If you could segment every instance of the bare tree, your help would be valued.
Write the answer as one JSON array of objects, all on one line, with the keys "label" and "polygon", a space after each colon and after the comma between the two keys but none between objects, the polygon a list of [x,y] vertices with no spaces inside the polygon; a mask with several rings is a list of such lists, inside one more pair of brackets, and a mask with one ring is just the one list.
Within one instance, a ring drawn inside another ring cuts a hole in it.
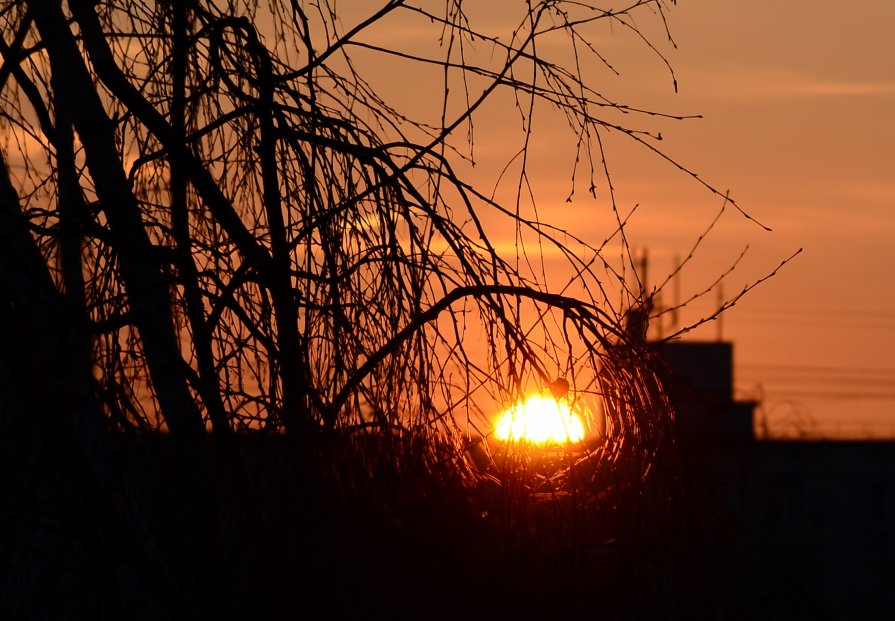
[{"label": "bare tree", "polygon": [[[667,536],[683,515],[670,498],[685,485],[676,469],[672,412],[646,350],[624,326],[625,310],[649,307],[647,290],[626,287],[633,262],[604,147],[607,135],[624,136],[690,173],[659,150],[656,136],[637,125],[659,115],[609,99],[587,77],[593,64],[615,70],[591,39],[602,24],[636,36],[667,65],[652,31],[669,38],[664,0],[617,2],[606,8],[556,0],[520,3],[518,20],[503,32],[471,17],[462,1],[419,3],[389,0],[348,22],[334,2],[92,2],[4,2],[0,76],[3,125],[0,271],[7,331],[3,354],[8,426],[18,430],[29,407],[42,415],[26,424],[40,437],[49,427],[81,467],[72,476],[93,482],[88,513],[116,526],[116,535],[97,535],[140,576],[160,610],[225,610],[227,583],[234,601],[263,582],[289,583],[277,545],[320,563],[327,551],[308,552],[306,529],[328,529],[327,545],[342,553],[364,536],[342,510],[347,505],[398,530],[411,531],[409,488],[420,507],[452,506],[451,518],[493,535],[489,555],[512,557],[514,540],[530,537],[532,495],[574,492],[573,507],[582,520],[565,540],[578,554],[607,542]],[[511,402],[558,377],[567,378],[571,399],[603,427],[601,437],[539,472],[509,476],[518,455],[496,455],[490,439],[494,404]],[[538,218],[526,161],[544,109],[565,118],[573,161],[572,186],[605,192],[613,215],[604,241],[580,239]],[[510,198],[499,197],[464,176],[475,156],[474,131],[483,108],[504,96],[521,122],[520,142],[505,173],[517,175]],[[443,75],[437,123],[391,105],[360,68],[371,61],[429,68]],[[194,555],[186,557],[152,514],[151,496],[132,469],[173,487]],[[370,33],[390,23],[435,33],[437,40],[422,49],[381,46]],[[563,258],[566,281],[548,288],[543,249]],[[497,220],[513,229],[517,247],[506,253],[494,241]],[[156,464],[173,464],[177,476],[148,475],[137,454]],[[266,566],[263,579],[236,578],[240,562]],[[173,457],[146,434],[158,431],[171,438]],[[268,442],[262,452],[246,449],[245,438]],[[610,241],[621,248],[621,263],[606,256]],[[419,532],[445,524],[430,515]],[[681,596],[670,582],[662,601]],[[251,542],[256,537],[264,551],[253,557]]]}]

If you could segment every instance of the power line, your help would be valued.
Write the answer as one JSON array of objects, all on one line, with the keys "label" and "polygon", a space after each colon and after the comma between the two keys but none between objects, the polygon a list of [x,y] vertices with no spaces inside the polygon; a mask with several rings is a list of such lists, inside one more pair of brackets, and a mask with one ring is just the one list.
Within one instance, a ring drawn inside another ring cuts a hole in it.
[{"label": "power line", "polygon": [[746,370],[737,374],[737,380],[750,379],[754,381],[788,382],[829,382],[833,381],[863,383],[886,383],[895,385],[895,375],[864,373],[857,371],[821,371],[813,372],[791,371],[774,371]]},{"label": "power line", "polygon": [[805,387],[838,385],[854,389],[863,388],[865,392],[875,392],[871,389],[888,390],[895,388],[895,381],[880,380],[876,381],[872,380],[863,381],[859,378],[838,379],[818,378],[796,378],[794,379],[745,379],[735,382],[738,384],[759,384],[763,386],[772,386],[776,389],[789,388],[805,388]]},{"label": "power line", "polygon": [[736,366],[738,371],[735,381],[738,392],[746,393],[755,392],[756,387],[760,388],[765,400],[791,398],[846,401],[895,401],[895,367],[868,367],[773,363],[743,363]]},{"label": "power line", "polygon": [[791,397],[825,399],[848,400],[880,400],[882,401],[895,400],[895,392],[880,393],[876,393],[845,391],[814,391],[786,390],[784,391],[768,391],[765,396],[771,396],[776,398],[783,397]]},{"label": "power line", "polygon": [[868,319],[887,321],[895,321],[895,310],[875,310],[861,309],[804,308],[786,307],[758,307],[744,306],[737,307],[735,311],[731,311],[731,315],[753,314],[776,315],[795,315],[799,317],[822,317],[847,320]]},{"label": "power line", "polygon": [[801,373],[826,372],[834,373],[845,372],[852,372],[866,374],[890,375],[895,379],[895,367],[840,366],[824,365],[798,364],[753,362],[744,362],[736,365],[736,369],[756,369],[776,372],[789,371]]}]

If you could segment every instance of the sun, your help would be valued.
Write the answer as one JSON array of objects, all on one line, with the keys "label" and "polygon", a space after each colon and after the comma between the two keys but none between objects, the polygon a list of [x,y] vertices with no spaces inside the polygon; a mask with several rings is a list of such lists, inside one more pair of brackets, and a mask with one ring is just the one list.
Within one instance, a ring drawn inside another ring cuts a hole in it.
[{"label": "sun", "polygon": [[532,396],[506,410],[497,421],[494,433],[503,441],[526,441],[536,444],[556,444],[581,442],[585,437],[584,427],[579,416],[571,412],[569,405],[563,401],[543,396]]}]

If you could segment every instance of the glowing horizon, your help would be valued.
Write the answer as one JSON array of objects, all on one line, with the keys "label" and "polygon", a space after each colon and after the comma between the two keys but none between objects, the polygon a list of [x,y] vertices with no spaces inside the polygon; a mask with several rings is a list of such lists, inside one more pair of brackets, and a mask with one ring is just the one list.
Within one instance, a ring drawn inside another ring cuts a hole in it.
[{"label": "glowing horizon", "polygon": [[566,402],[543,396],[531,396],[507,409],[502,413],[495,426],[495,435],[503,441],[526,441],[536,444],[561,443],[573,443],[583,441],[585,434],[584,427],[580,417],[572,411]]}]

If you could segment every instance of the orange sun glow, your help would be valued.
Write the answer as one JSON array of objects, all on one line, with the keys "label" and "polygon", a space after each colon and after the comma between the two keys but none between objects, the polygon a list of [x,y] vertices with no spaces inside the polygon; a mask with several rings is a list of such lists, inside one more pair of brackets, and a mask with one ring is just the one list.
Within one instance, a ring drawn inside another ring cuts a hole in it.
[{"label": "orange sun glow", "polygon": [[549,397],[533,396],[507,409],[500,417],[495,427],[497,437],[505,441],[515,441],[524,440],[535,444],[562,443],[574,443],[584,439],[584,427],[579,416],[572,413],[568,404]]}]

